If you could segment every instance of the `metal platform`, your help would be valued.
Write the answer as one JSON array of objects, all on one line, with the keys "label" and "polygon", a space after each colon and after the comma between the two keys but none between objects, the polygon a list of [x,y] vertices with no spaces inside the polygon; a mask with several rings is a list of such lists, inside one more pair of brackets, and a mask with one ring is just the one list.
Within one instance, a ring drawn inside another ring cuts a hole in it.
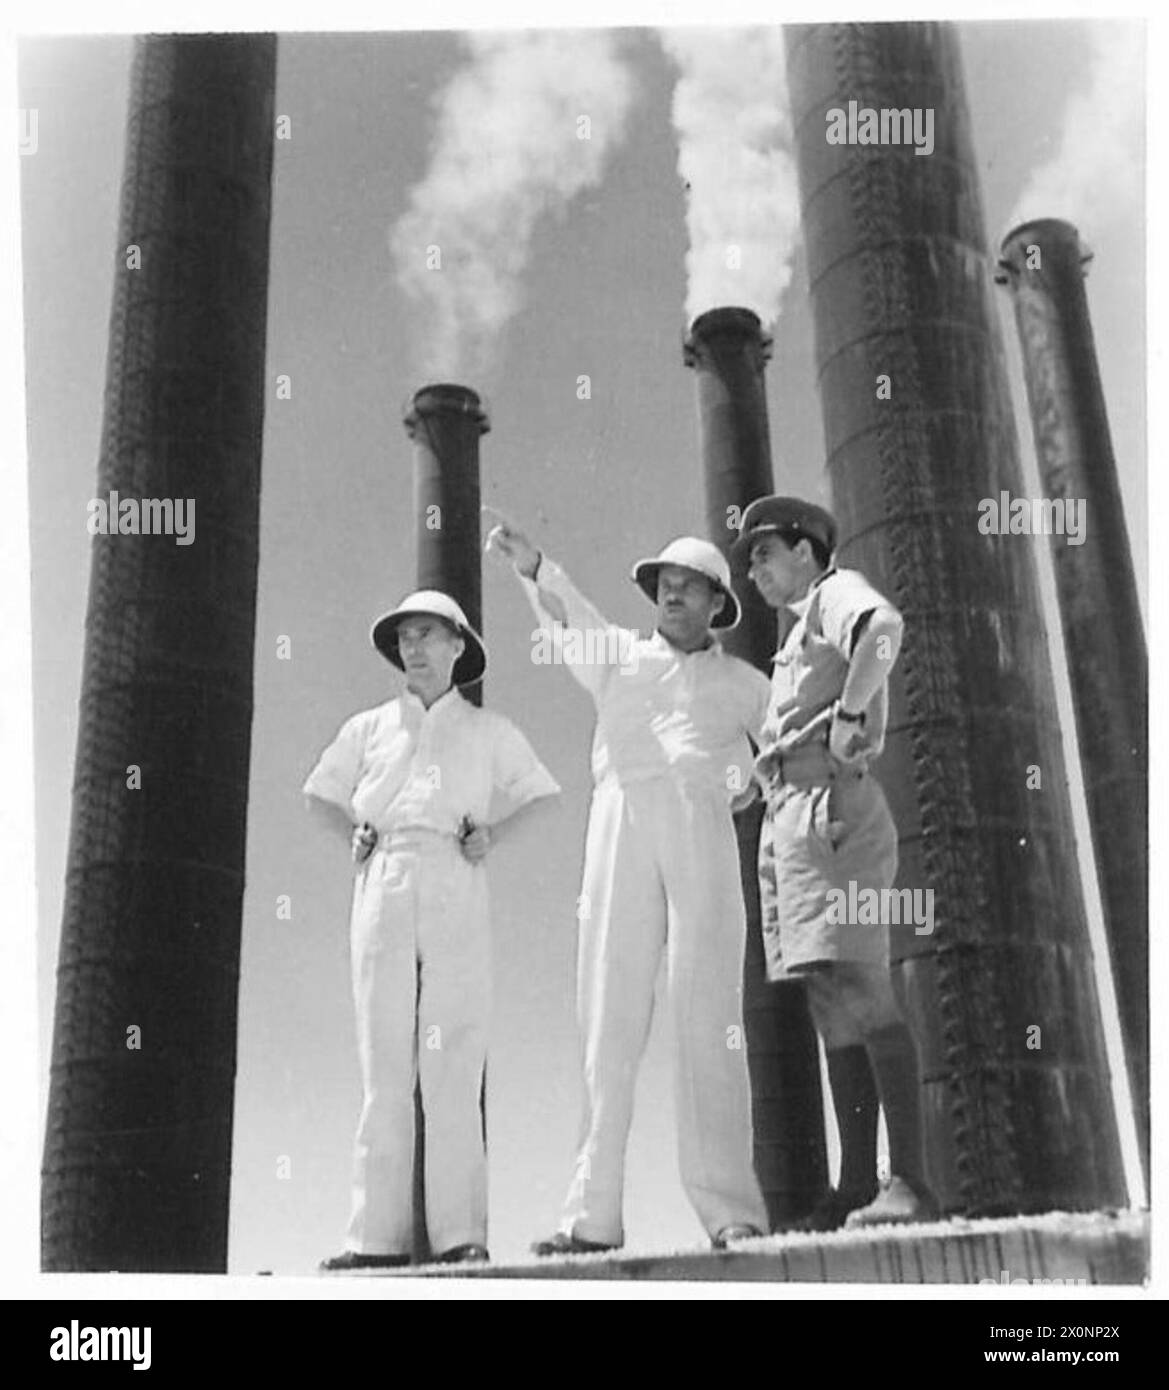
[{"label": "metal platform", "polygon": [[820,1235],[776,1235],[745,1243],[729,1253],[699,1250],[654,1254],[592,1255],[483,1266],[423,1266],[401,1270],[367,1271],[358,1277],[557,1279],[819,1283],[939,1284],[1026,1284],[1038,1286],[1141,1285],[1149,1275],[1149,1218],[1147,1212],[1061,1213],[970,1221],[958,1219],[912,1227],[884,1227],[865,1232],[839,1232]]}]

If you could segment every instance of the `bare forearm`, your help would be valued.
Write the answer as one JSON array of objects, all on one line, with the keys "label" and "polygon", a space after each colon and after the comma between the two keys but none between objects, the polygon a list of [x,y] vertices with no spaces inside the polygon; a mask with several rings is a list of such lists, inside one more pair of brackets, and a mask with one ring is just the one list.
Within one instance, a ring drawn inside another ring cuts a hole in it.
[{"label": "bare forearm", "polygon": [[491,826],[490,833],[492,846],[497,846],[514,835],[517,830],[527,825],[536,818],[537,813],[545,813],[559,804],[559,797],[542,797],[526,804],[506,819]]},{"label": "bare forearm", "polygon": [[348,815],[338,806],[314,796],[305,796],[306,807],[315,824],[332,837],[343,841],[347,847],[351,838],[353,827]]}]

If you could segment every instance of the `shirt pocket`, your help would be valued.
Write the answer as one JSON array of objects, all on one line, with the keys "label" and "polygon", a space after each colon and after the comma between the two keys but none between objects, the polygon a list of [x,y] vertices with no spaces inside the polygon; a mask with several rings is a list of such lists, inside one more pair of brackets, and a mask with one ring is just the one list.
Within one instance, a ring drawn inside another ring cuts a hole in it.
[{"label": "shirt pocket", "polygon": [[823,636],[809,631],[805,633],[800,649],[795,680],[800,704],[803,709],[818,711],[839,697],[848,671],[848,664],[834,645]]}]

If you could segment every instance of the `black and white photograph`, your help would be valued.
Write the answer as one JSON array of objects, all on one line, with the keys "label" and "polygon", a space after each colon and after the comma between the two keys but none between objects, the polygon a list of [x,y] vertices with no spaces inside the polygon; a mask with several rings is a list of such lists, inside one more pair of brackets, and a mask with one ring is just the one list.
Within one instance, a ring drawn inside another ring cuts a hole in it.
[{"label": "black and white photograph", "polygon": [[[963,1297],[992,1312],[1036,1291],[1077,1303],[1084,1339],[1013,1341],[974,1360],[1118,1361],[1090,1301],[1152,1293],[1151,1195],[1158,1163],[1149,929],[1149,363],[1149,18],[681,8],[348,15],[254,6],[228,14],[88,13],[73,26],[15,23],[10,496],[23,527],[5,608],[27,648],[6,677],[16,794],[0,829],[14,854],[11,970],[27,1083],[8,1108],[19,1187],[11,1296],[133,1298],[412,1299]],[[149,1333],[86,1325],[82,1302],[52,1330],[51,1360],[150,1360]]]}]

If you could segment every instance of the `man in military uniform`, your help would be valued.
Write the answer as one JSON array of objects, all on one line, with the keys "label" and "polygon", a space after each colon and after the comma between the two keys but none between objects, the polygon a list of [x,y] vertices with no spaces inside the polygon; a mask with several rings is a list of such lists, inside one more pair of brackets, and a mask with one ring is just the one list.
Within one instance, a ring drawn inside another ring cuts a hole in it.
[{"label": "man in military uniform", "polygon": [[[804,978],[814,1023],[823,1040],[841,1143],[841,1180],[802,1224],[812,1230],[928,1219],[937,1210],[924,1173],[917,1048],[892,990],[888,923],[841,922],[836,905],[869,889],[891,889],[897,870],[897,833],[883,792],[869,768],[884,746],[889,674],[900,650],[903,623],[899,613],[859,572],[835,567],[836,523],[827,511],[799,499],[773,496],[756,500],[744,512],[734,553],[769,606],[790,609],[797,617],[774,661],[770,702],[755,773],[768,805],[759,850],[765,952],[769,980]],[[890,1151],[891,1181],[878,1192],[876,1161],[878,1098],[885,1111]]]}]

